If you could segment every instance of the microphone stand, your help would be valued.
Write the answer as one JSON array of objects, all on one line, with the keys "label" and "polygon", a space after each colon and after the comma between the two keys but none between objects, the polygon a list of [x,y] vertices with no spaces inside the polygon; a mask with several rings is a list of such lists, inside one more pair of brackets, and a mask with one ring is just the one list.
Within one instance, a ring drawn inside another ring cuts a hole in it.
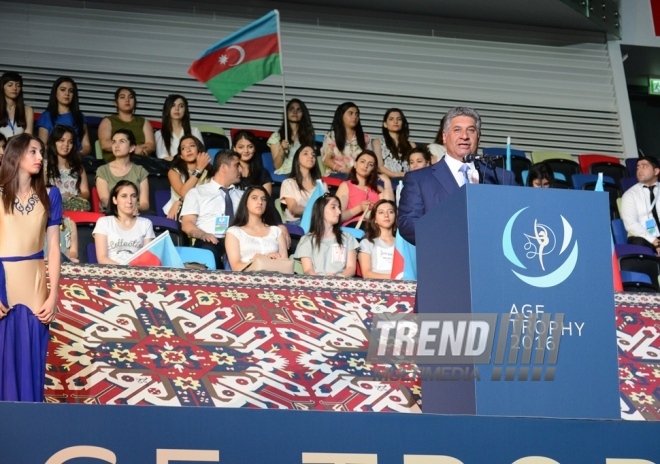
[{"label": "microphone stand", "polygon": [[483,184],[484,182],[484,175],[480,167],[480,161],[476,160],[474,162],[475,169],[477,170],[479,179],[479,184]]},{"label": "microphone stand", "polygon": [[495,180],[495,184],[499,184],[499,181],[496,170],[496,165],[493,159],[489,159],[487,162],[487,167],[491,169],[493,172]]}]

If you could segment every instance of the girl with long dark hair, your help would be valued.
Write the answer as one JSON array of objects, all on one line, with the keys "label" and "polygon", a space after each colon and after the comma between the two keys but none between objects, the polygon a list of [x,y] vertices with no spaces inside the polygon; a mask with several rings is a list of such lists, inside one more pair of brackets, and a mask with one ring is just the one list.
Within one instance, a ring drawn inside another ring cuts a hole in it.
[{"label": "girl with long dark hair", "polygon": [[281,230],[273,220],[275,212],[266,189],[258,185],[253,185],[248,188],[243,195],[237,209],[232,226],[227,229],[225,245],[228,260],[232,270],[237,271],[242,270],[253,260],[260,255],[272,259],[287,258],[287,247],[285,238]]},{"label": "girl with long dark hair", "polygon": [[272,179],[267,170],[263,168],[260,155],[256,153],[256,138],[252,132],[248,131],[239,131],[234,136],[232,142],[233,150],[240,154],[241,172],[241,179],[237,187],[241,190],[246,190],[249,186],[258,185],[263,186],[270,196],[272,193]]},{"label": "girl with long dark hair", "polygon": [[63,199],[63,211],[90,211],[89,199],[90,193],[87,176],[82,164],[80,156],[75,145],[75,130],[69,126],[56,125],[48,139],[46,151],[47,163],[47,177],[49,184],[58,187]]},{"label": "girl with long dark hair", "polygon": [[32,108],[24,103],[23,90],[23,80],[21,75],[15,72],[5,72],[0,78],[0,133],[7,138],[24,133],[33,134],[34,113]]},{"label": "girl with long dark hair", "polygon": [[212,176],[211,158],[205,151],[204,146],[200,139],[192,135],[186,135],[180,140],[178,148],[178,153],[174,158],[168,173],[168,177],[171,187],[171,197],[169,202],[164,206],[163,210],[170,219],[177,219],[185,197],[188,192],[193,188],[209,181]]},{"label": "girl with long dark hair", "polygon": [[409,168],[404,155],[417,145],[413,142],[409,142],[409,127],[408,122],[403,112],[397,108],[390,108],[385,113],[383,119],[382,136],[372,142],[373,150],[377,157],[378,161],[378,172],[387,176],[391,179],[398,178],[402,178]]},{"label": "girl with long dark hair", "polygon": [[331,131],[327,133],[324,139],[321,154],[324,165],[333,173],[339,173],[348,174],[352,168],[358,154],[370,147],[370,137],[364,133],[360,120],[360,115],[359,108],[352,102],[345,102],[338,106],[335,112],[332,123]]},{"label": "girl with long dark hair", "polygon": [[342,231],[340,222],[341,216],[341,208],[339,200],[335,195],[327,194],[317,199],[313,206],[310,228],[310,232],[302,237],[296,250],[296,257],[301,259],[303,271],[306,275],[339,275],[345,277],[354,277],[356,270],[358,242],[352,235]]},{"label": "girl with long dark hair", "polygon": [[[285,179],[282,184],[280,190],[280,197],[279,201],[287,207],[284,209],[286,222],[296,225],[300,223],[301,218],[310,197],[316,186],[317,181],[321,179],[321,173],[317,161],[316,152],[313,146],[301,146],[295,153],[293,157],[292,169],[289,178]],[[327,186],[323,185],[327,192]]]},{"label": "girl with long dark hair", "polygon": [[37,123],[38,133],[40,139],[46,144],[49,136],[56,125],[64,125],[73,127],[75,131],[77,148],[81,155],[85,156],[91,153],[91,146],[87,126],[87,121],[79,106],[79,98],[77,86],[73,79],[67,76],[62,76],[55,81],[51,89],[47,109],[41,115]]},{"label": "girl with long dark hair", "polygon": [[[315,133],[309,112],[305,104],[301,100],[294,98],[289,101],[286,106],[286,120],[283,122],[278,131],[274,132],[268,140],[267,144],[270,148],[276,175],[277,174],[285,175],[290,173],[292,169],[292,154],[295,154],[301,146],[315,146]],[[288,139],[285,135],[285,123],[288,127]]]},{"label": "girl with long dark hair", "polygon": [[358,255],[362,276],[366,278],[385,279],[390,279],[392,268],[395,244],[395,237],[397,226],[397,209],[395,203],[390,200],[384,199],[377,201],[373,208],[373,212],[367,223],[365,238],[360,243],[360,250]]},{"label": "girl with long dark hair", "polygon": [[[49,337],[48,324],[54,320],[57,312],[60,270],[59,228],[62,218],[60,193],[56,187],[47,188],[43,168],[43,144],[37,137],[24,133],[11,138],[7,145],[0,170],[0,284],[0,341],[0,401],[44,401],[44,389],[46,365],[46,354]],[[48,247],[48,279],[44,257],[44,233]],[[47,279],[51,290],[47,290]]]},{"label": "girl with long dark hair", "polygon": [[[337,197],[341,200],[343,225],[355,225],[360,219],[364,212],[370,210],[377,201],[381,199],[395,200],[391,182],[387,176],[379,175],[377,171],[377,159],[375,153],[368,149],[358,155],[354,165],[349,173],[348,180],[341,183],[337,191]],[[379,179],[383,186],[379,185]]]},{"label": "girl with long dark hair", "polygon": [[179,143],[184,136],[191,135],[195,136],[198,140],[202,141],[202,136],[199,130],[195,127],[191,126],[189,109],[187,100],[184,96],[176,94],[172,94],[167,96],[164,103],[162,113],[162,126],[161,130],[155,133],[156,154],[158,158],[171,161],[178,152]]},{"label": "girl with long dark hair", "polygon": [[129,87],[118,87],[114,94],[114,102],[117,109],[117,114],[105,117],[101,122],[98,129],[98,137],[101,148],[103,152],[103,157],[106,162],[110,162],[114,159],[112,145],[112,135],[120,129],[126,129],[132,132],[136,143],[135,147],[134,154],[143,156],[147,156],[155,151],[154,131],[149,121],[143,117],[135,115],[137,104],[137,96],[134,90]]}]

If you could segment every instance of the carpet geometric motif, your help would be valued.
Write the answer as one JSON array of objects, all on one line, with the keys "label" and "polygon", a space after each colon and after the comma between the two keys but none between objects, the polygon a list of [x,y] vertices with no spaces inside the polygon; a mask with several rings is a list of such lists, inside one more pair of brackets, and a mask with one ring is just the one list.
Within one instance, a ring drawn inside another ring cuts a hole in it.
[{"label": "carpet geometric motif", "polygon": [[[366,362],[367,339],[374,314],[381,312],[412,312],[416,284],[412,282],[246,274],[154,268],[137,268],[64,264],[62,270],[58,319],[51,325],[46,384],[46,401],[60,403],[116,404],[334,410],[420,412],[422,391],[413,366],[396,366],[397,373],[404,369],[411,373],[407,380],[386,382],[372,378],[377,367]],[[660,420],[660,296],[636,293],[615,294],[621,416],[628,420]]]},{"label": "carpet geometric motif", "polygon": [[622,418],[630,420],[639,420],[656,421],[660,420],[660,297],[650,294],[620,294],[616,294],[617,312],[617,338],[619,358],[619,379],[620,385]]},{"label": "carpet geometric motif", "polygon": [[373,314],[381,312],[412,312],[415,283],[369,281],[337,278],[281,277],[184,270],[105,267],[82,265],[63,265],[60,289],[60,314],[51,326],[46,385],[46,401],[112,404],[271,408],[286,409],[324,409],[340,411],[382,411],[419,412],[421,403],[419,383],[414,380],[386,382],[372,379],[374,366],[365,361],[369,333]]}]

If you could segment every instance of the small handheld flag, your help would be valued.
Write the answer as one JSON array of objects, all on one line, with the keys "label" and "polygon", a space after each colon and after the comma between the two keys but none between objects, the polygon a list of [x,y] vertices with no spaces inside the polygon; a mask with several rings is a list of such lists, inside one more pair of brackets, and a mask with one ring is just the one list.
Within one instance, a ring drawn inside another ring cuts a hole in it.
[{"label": "small handheld flag", "polygon": [[222,40],[205,51],[190,67],[188,74],[205,84],[220,104],[227,102],[230,98],[247,88],[273,74],[282,75],[281,55],[279,25],[279,14],[276,9],[266,15]]},{"label": "small handheld flag", "polygon": [[300,226],[305,233],[309,233],[310,228],[311,224],[311,219],[313,206],[317,199],[323,196],[325,192],[322,181],[319,178],[316,182],[316,186],[314,190],[311,194],[309,198],[308,202],[302,215]]},{"label": "small handheld flag", "polygon": [[156,266],[182,268],[185,267],[173,244],[168,231],[165,231],[133,255],[126,264],[133,266],[149,266],[158,267]]}]

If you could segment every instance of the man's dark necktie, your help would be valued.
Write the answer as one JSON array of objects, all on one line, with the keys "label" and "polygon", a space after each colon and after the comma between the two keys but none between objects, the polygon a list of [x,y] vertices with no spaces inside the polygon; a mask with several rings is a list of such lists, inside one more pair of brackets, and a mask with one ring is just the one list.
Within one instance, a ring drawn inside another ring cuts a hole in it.
[{"label": "man's dark necktie", "polygon": [[229,220],[230,225],[234,217],[233,204],[230,195],[230,191],[228,188],[224,187],[220,187],[220,188],[225,194],[225,210],[224,214],[228,216]]},{"label": "man's dark necktie", "polygon": [[652,206],[652,214],[654,218],[656,225],[656,230],[660,230],[660,220],[658,216],[657,208],[655,207],[657,206],[652,203],[655,201],[655,197],[654,192],[655,185],[651,186],[645,186],[645,188],[649,189],[650,195],[650,203]]}]

